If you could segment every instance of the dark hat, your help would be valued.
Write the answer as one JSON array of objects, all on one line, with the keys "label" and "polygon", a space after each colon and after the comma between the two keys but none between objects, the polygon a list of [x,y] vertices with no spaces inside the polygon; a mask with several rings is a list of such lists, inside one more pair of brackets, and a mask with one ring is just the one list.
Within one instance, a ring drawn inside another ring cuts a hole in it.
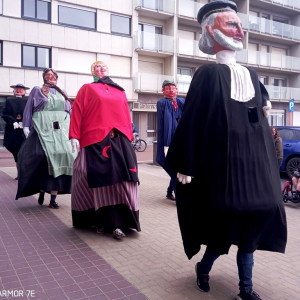
[{"label": "dark hat", "polygon": [[202,23],[202,21],[210,15],[214,13],[216,13],[228,11],[235,11],[233,12],[237,13],[237,8],[236,3],[233,2],[228,0],[218,0],[208,3],[201,7],[197,15],[197,19],[200,24]]},{"label": "dark hat", "polygon": [[31,89],[30,88],[26,87],[25,86],[21,84],[18,84],[16,85],[9,86],[14,89],[17,88],[23,88],[25,90]]},{"label": "dark hat", "polygon": [[162,89],[163,88],[167,85],[174,85],[176,88],[176,85],[174,81],[172,80],[165,80],[162,85]]}]

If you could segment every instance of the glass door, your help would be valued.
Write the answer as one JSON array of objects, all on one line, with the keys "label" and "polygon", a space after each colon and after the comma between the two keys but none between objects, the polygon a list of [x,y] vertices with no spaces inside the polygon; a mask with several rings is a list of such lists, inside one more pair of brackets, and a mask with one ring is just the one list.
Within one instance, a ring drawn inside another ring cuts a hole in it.
[{"label": "glass door", "polygon": [[151,141],[156,140],[157,134],[157,113],[147,113],[147,142],[153,142]]},{"label": "glass door", "polygon": [[141,33],[141,48],[147,50],[158,51],[162,51],[162,27],[155,26],[153,25],[143,24],[139,24],[139,30]]}]

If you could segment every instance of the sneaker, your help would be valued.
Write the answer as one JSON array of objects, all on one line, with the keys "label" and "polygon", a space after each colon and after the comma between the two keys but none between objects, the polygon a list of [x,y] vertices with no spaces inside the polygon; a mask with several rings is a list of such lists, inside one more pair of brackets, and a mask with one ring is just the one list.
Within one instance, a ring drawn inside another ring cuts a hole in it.
[{"label": "sneaker", "polygon": [[117,228],[117,229],[113,231],[113,238],[118,239],[122,239],[120,238],[125,237],[125,235],[122,231],[122,230]]},{"label": "sneaker", "polygon": [[49,204],[49,208],[58,209],[59,207],[57,203],[55,202],[50,202]]},{"label": "sneaker", "polygon": [[43,205],[44,201],[44,196],[39,195],[38,202],[39,205]]},{"label": "sneaker", "polygon": [[200,269],[199,266],[199,261],[195,266],[196,278],[197,278],[196,282],[197,288],[201,291],[205,292],[209,292],[210,291],[209,280],[209,275],[207,274],[203,274]]},{"label": "sneaker", "polygon": [[97,228],[96,231],[97,233],[101,234],[105,232],[105,229],[103,228]]},{"label": "sneaker", "polygon": [[167,198],[170,200],[175,201],[176,200],[174,196],[172,195],[174,194],[167,194],[166,197]]},{"label": "sneaker", "polygon": [[253,290],[249,292],[242,291],[241,290],[239,294],[238,294],[236,299],[239,300],[262,300],[258,294],[254,291]]}]

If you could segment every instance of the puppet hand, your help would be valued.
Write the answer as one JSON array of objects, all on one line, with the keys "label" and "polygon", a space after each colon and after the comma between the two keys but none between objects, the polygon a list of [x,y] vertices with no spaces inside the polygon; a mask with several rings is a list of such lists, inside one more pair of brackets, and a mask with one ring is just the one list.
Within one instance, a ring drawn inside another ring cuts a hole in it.
[{"label": "puppet hand", "polygon": [[24,127],[23,130],[24,134],[27,139],[28,136],[30,131],[28,127]]},{"label": "puppet hand", "polygon": [[15,129],[19,128],[19,124],[16,122],[14,122],[13,125],[14,129]]},{"label": "puppet hand", "polygon": [[263,107],[263,111],[265,116],[268,117],[269,115],[270,109],[271,111],[272,106],[270,101],[267,101],[267,105]]},{"label": "puppet hand", "polygon": [[72,152],[73,154],[75,151],[79,152],[80,148],[79,140],[74,138],[71,138]]},{"label": "puppet hand", "polygon": [[183,184],[190,183],[192,178],[191,176],[184,175],[180,173],[177,173],[177,175],[178,181],[182,183]]},{"label": "puppet hand", "polygon": [[166,157],[167,155],[167,154],[169,147],[165,146],[164,147],[164,153]]},{"label": "puppet hand", "polygon": [[23,129],[23,123],[21,122],[19,122],[19,128]]}]

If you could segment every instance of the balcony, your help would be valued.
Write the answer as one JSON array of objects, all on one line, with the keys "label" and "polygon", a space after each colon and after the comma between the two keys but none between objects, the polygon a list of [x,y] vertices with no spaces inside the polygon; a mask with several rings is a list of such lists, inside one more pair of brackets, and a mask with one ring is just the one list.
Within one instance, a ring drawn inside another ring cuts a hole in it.
[{"label": "balcony", "polygon": [[[300,27],[294,26],[289,24],[285,24],[280,22],[275,21],[257,17],[249,15],[241,14],[240,13],[238,14],[241,19],[243,24],[243,28],[252,31],[260,33],[267,34],[278,37],[285,38],[293,40],[300,40]],[[247,22],[243,22],[244,19]]]},{"label": "balcony", "polygon": [[290,97],[294,99],[299,101],[300,99],[300,88],[284,87],[268,85],[265,85],[266,89],[267,89],[271,100],[284,100],[289,101]]},{"label": "balcony", "polygon": [[184,17],[191,18],[195,20],[197,20],[197,14],[199,10],[205,3],[200,3],[192,1],[186,0],[181,0],[179,1],[178,10],[178,15]]},{"label": "balcony", "polygon": [[300,1],[298,0],[266,0],[264,1],[270,2],[274,4],[285,6],[291,8],[300,9]]},{"label": "balcony", "polygon": [[[236,51],[236,58],[237,62],[248,65],[252,65],[255,67],[259,67],[264,68],[281,70],[286,71],[291,71],[300,72],[300,58],[290,56],[286,56],[264,52],[254,51],[250,51],[246,49],[241,50],[243,51]],[[216,55],[209,55],[202,52],[198,49],[198,41],[190,40],[183,39],[179,38],[178,55],[187,56],[194,58],[198,58],[204,60],[214,60]]]},{"label": "balcony", "polygon": [[[283,101],[289,101],[290,97],[299,102],[300,98],[300,88],[284,87],[268,85],[264,85],[268,91],[270,98],[271,102],[272,100]],[[177,75],[178,84],[177,82],[178,93],[181,94],[186,94],[188,91],[190,85],[191,79],[187,80],[182,80],[181,75]]]},{"label": "balcony", "polygon": [[162,84],[164,80],[170,80],[170,81],[174,80],[174,77],[172,76],[156,74],[142,73],[136,73],[134,77],[133,84],[134,82],[134,91],[137,92],[159,93],[163,94],[162,93]]},{"label": "balcony", "polygon": [[[133,1],[134,9],[139,10],[140,10],[142,15],[150,16],[155,17],[155,12],[157,15],[157,12],[162,13],[174,15],[175,13],[175,0],[135,0]],[[161,18],[165,18],[162,15]]]},{"label": "balcony", "polygon": [[137,51],[146,51],[147,55],[151,55],[150,53],[152,52],[152,55],[164,57],[166,56],[173,55],[174,53],[174,38],[171,36],[169,36],[142,31],[136,31],[134,34],[134,49]]}]

